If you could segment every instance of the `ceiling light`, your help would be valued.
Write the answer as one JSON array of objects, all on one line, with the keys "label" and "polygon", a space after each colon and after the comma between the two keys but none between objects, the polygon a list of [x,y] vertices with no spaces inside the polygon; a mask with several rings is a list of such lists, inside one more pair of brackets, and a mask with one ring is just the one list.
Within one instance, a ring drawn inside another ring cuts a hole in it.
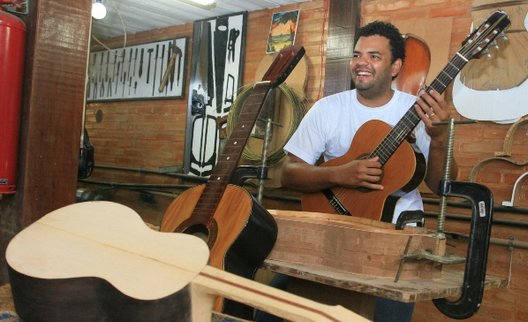
[{"label": "ceiling light", "polygon": [[216,5],[217,0],[181,0],[184,2],[203,8],[209,9],[215,7]]},{"label": "ceiling light", "polygon": [[208,6],[212,5],[216,3],[216,0],[192,0],[190,1],[195,2],[197,3],[205,6]]},{"label": "ceiling light", "polygon": [[106,8],[102,2],[102,0],[94,0],[92,6],[92,17],[95,19],[102,19],[106,16],[107,12]]}]

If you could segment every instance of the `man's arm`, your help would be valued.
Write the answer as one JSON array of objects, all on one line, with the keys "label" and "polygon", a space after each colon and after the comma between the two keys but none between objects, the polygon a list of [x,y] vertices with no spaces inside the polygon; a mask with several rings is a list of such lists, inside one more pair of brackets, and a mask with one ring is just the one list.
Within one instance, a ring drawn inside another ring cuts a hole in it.
[{"label": "man's arm", "polygon": [[[447,152],[448,129],[448,125],[433,125],[434,122],[448,121],[450,115],[449,108],[441,95],[434,91],[428,93],[424,93],[418,98],[416,106],[416,111],[426,126],[426,130],[431,139],[425,181],[427,185],[434,193],[438,194],[439,185],[444,176],[445,166],[445,160]],[[458,167],[455,160],[452,158],[450,179],[456,179],[458,172]]]},{"label": "man's arm", "polygon": [[381,165],[377,157],[365,160],[354,160],[345,164],[336,166],[315,166],[307,163],[298,157],[292,154],[288,154],[282,169],[281,183],[285,187],[304,192],[314,192],[329,188],[336,186],[349,187],[365,187],[371,189],[380,190],[384,187],[378,183],[382,174]]}]

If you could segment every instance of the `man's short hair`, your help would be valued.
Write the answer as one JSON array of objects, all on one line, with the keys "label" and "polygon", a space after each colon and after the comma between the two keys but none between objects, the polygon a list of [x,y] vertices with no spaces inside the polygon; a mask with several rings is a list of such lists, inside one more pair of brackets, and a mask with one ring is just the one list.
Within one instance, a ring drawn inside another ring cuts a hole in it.
[{"label": "man's short hair", "polygon": [[404,39],[401,34],[397,27],[390,23],[386,22],[378,21],[374,21],[364,26],[359,29],[356,35],[355,44],[360,37],[366,37],[370,36],[377,35],[385,37],[389,39],[389,43],[392,56],[392,62],[399,58],[403,61],[405,60],[405,44]]}]

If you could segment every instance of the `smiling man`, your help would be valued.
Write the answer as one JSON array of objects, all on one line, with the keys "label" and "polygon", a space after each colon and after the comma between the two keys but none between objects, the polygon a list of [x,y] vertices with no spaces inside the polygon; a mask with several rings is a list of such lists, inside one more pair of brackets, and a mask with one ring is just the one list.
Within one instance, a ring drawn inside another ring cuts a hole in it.
[{"label": "smiling man", "polygon": [[[369,121],[379,120],[391,126],[395,126],[410,108],[414,108],[420,120],[412,132],[413,139],[427,162],[425,182],[433,192],[437,192],[443,173],[443,164],[445,159],[447,135],[447,126],[433,126],[433,122],[446,121],[449,117],[449,108],[440,94],[433,91],[420,93],[419,98],[397,90],[392,87],[392,81],[398,74],[405,59],[405,51],[404,40],[398,29],[390,23],[376,21],[366,25],[359,30],[356,39],[353,57],[350,63],[350,70],[355,89],[328,96],[317,101],[303,119],[298,128],[285,147],[287,156],[282,173],[282,186],[304,192],[316,192],[338,187],[357,189],[383,190],[387,183],[383,181],[384,170],[378,156],[370,158],[360,158],[327,166],[316,166],[322,156],[324,162],[343,156],[351,149],[358,138],[354,138],[359,128]],[[375,321],[411,321],[413,306],[397,302],[379,299],[375,311]],[[389,220],[395,223],[401,212],[411,210],[423,210],[422,200],[417,188],[410,191],[398,191],[393,194],[397,200]],[[456,163],[453,161],[452,174],[455,178],[457,173]],[[369,141],[371,137],[362,137],[359,141]]]}]

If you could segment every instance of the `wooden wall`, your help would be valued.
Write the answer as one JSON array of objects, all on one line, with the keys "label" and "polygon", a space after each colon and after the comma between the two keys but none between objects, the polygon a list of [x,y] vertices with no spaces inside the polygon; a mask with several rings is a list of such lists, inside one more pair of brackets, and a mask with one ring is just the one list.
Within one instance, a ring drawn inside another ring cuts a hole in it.
[{"label": "wooden wall", "polygon": [[[0,245],[2,253],[10,239],[20,230],[51,211],[74,202],[77,183],[77,171],[83,108],[85,99],[84,92],[86,64],[89,50],[90,12],[90,5],[89,1],[65,0],[43,0],[36,2],[28,2],[29,15],[24,17],[27,31],[23,94],[20,130],[17,177],[17,193],[0,198]],[[3,255],[0,261],[0,281],[7,282],[7,271]]]}]

